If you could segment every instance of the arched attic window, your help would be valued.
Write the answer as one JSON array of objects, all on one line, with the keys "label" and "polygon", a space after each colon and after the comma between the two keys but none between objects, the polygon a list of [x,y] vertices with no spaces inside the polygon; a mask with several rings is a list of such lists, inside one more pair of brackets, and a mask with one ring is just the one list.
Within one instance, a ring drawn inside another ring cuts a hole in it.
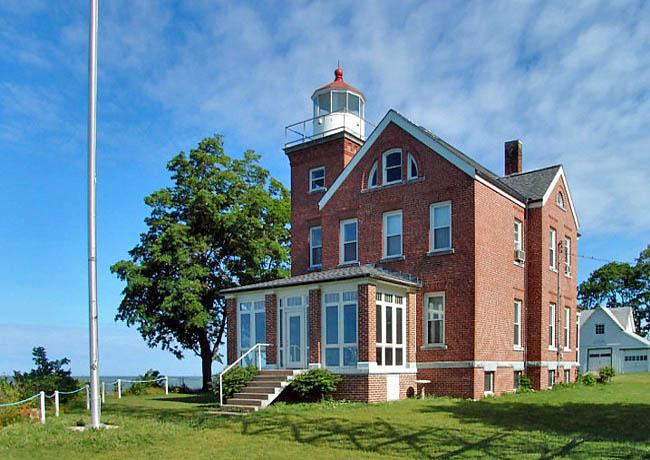
[{"label": "arched attic window", "polygon": [[378,162],[376,161],[373,165],[368,176],[368,188],[374,188],[378,186]]},{"label": "arched attic window", "polygon": [[560,190],[557,194],[556,199],[556,203],[559,207],[563,209],[565,208],[564,203],[564,199],[563,195],[561,191]]},{"label": "arched attic window", "polygon": [[407,177],[409,180],[417,178],[419,173],[418,166],[416,161],[413,155],[409,152],[408,153],[408,173]]}]

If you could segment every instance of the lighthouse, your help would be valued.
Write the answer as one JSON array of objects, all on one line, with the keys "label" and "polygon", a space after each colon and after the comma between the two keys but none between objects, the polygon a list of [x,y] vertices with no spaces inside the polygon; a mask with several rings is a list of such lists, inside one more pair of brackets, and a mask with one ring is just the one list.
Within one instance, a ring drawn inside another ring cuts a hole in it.
[{"label": "lighthouse", "polygon": [[335,77],[334,81],[315,90],[311,97],[313,104],[313,138],[323,137],[341,131],[346,131],[365,141],[365,124],[364,120],[365,96],[361,91],[346,83],[343,78],[343,72],[342,68],[337,68],[334,73]]}]

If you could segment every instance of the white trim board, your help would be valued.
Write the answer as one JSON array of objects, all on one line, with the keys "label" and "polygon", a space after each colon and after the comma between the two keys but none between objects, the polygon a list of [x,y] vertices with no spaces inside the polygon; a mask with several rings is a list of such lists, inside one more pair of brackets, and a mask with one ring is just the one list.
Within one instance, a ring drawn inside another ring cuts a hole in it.
[{"label": "white trim board", "polygon": [[560,179],[561,178],[563,182],[572,215],[576,226],[576,230],[580,229],[579,228],[579,221],[574,207],[573,202],[570,191],[568,186],[568,182],[564,173],[563,166],[560,166],[558,171],[555,176],[544,195],[542,202],[542,206],[545,206],[547,202],[550,197],[552,192]]}]

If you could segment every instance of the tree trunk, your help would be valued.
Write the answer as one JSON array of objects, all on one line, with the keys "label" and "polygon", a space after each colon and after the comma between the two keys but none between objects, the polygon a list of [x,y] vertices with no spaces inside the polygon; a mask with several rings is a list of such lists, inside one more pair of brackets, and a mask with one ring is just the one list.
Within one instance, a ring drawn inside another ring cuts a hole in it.
[{"label": "tree trunk", "polygon": [[212,351],[209,342],[206,336],[200,340],[200,352],[202,364],[202,391],[207,392],[212,390],[212,360],[213,362]]}]

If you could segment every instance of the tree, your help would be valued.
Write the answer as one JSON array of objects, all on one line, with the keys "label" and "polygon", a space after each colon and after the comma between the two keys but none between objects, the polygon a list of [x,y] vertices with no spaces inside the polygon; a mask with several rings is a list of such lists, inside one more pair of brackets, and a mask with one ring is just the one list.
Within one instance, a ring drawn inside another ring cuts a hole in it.
[{"label": "tree", "polygon": [[14,381],[16,386],[19,387],[25,398],[41,391],[51,394],[56,390],[63,391],[72,391],[78,389],[78,382],[71,375],[71,370],[67,370],[62,367],[69,365],[70,359],[66,358],[50,361],[47,357],[45,347],[34,347],[32,350],[33,362],[37,367],[28,372],[22,373],[18,371],[14,371]]},{"label": "tree", "polygon": [[645,336],[650,330],[650,245],[640,255],[635,264],[612,262],[606,264],[594,271],[589,278],[580,284],[578,291],[578,299],[585,308],[592,309],[602,305],[611,308],[628,306],[633,308],[637,332]]},{"label": "tree", "polygon": [[290,199],[287,189],[258,164],[260,156],[247,150],[241,159],[232,159],[224,153],[221,135],[202,140],[188,156],[182,151],[167,164],[173,184],[146,197],[145,202],[151,209],[151,215],[144,220],[149,230],[141,234],[139,244],[129,252],[130,259],[117,262],[110,268],[126,285],[116,318],[131,326],[136,324],[140,333],[150,347],[160,346],[180,359],[188,349],[202,359],[203,391],[211,389],[212,361],[221,359],[220,347],[225,332],[225,300],[219,294],[220,290],[237,285],[269,280],[288,275]]}]

